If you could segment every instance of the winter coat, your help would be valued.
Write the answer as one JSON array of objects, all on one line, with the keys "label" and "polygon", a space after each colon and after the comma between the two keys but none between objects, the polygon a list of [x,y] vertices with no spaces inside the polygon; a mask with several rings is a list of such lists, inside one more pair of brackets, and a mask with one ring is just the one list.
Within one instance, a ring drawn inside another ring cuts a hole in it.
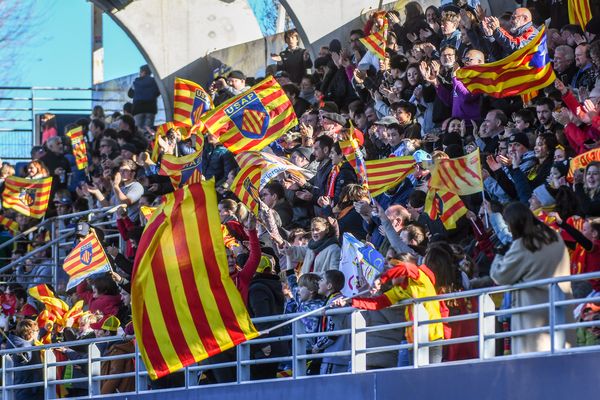
[{"label": "winter coat", "polygon": [[226,180],[229,172],[237,167],[237,164],[232,153],[227,148],[220,144],[214,145],[206,143],[204,147],[202,159],[202,175],[208,180],[214,177],[217,186]]},{"label": "winter coat", "polygon": [[161,94],[154,78],[150,76],[145,76],[143,77],[139,77],[135,79],[127,95],[132,98],[133,108],[132,114],[135,115],[144,113],[157,114],[157,97]]},{"label": "winter coat", "polygon": [[[367,326],[377,326],[398,323],[406,321],[402,307],[394,307],[370,311],[363,313]],[[368,333],[366,342],[367,348],[371,348],[396,345],[400,344],[404,337],[404,330],[401,328],[392,329]],[[367,369],[392,368],[398,366],[398,350],[393,351],[381,352],[367,354]]]},{"label": "winter coat", "polygon": [[[522,239],[517,239],[512,242],[511,246],[505,255],[496,255],[491,267],[490,276],[498,285],[509,285],[542,279],[564,276],[570,275],[569,255],[563,240],[557,235],[557,241],[544,246],[536,252],[532,252],[524,247]],[[538,333],[513,337],[511,341],[511,348],[514,354],[544,351],[550,351],[550,333]],[[549,326],[548,310],[544,308],[539,310],[511,315],[511,331]],[[549,287],[545,286],[511,292],[512,307],[523,307],[548,302],[549,296]],[[559,300],[571,291],[571,286],[569,282],[560,283],[556,299]],[[564,345],[564,332],[557,332],[555,345],[558,349]],[[557,308],[557,325],[564,317],[564,310]]]},{"label": "winter coat", "polygon": [[88,310],[93,313],[99,311],[104,315],[117,315],[122,303],[120,294],[114,295],[108,295],[104,294],[94,297],[93,292],[88,289],[87,281],[84,281],[76,287],[76,291],[79,298],[83,300],[88,307]]},{"label": "winter coat", "polygon": [[455,76],[452,80],[452,91],[442,84],[435,87],[439,98],[448,106],[452,107],[452,117],[462,119],[466,121],[474,120],[481,121],[480,102],[481,95],[477,94],[471,94],[461,81],[460,82]]},{"label": "winter coat", "polygon": [[[27,370],[14,372],[13,381],[14,385],[33,383],[43,383],[43,371],[40,364],[40,369]],[[13,363],[14,367],[30,366],[42,363],[39,351],[26,351],[28,352],[19,353],[12,356]],[[43,386],[14,390],[15,399],[20,399],[35,400],[44,398],[44,391]],[[33,341],[28,341],[18,336],[10,335],[10,340],[7,344],[7,349],[13,349],[29,347],[33,347]]]},{"label": "winter coat", "polygon": [[[101,393],[104,394],[131,392],[135,390],[135,381],[134,377],[128,377],[124,378],[120,378],[105,380],[101,382]],[[135,372],[135,362],[133,357],[123,359],[104,361],[101,365],[101,375],[111,375],[131,372]],[[126,340],[128,341],[119,342],[112,344],[108,348],[104,356],[112,356],[128,354],[132,354],[136,351],[132,340]]]},{"label": "winter coat", "polygon": [[[333,243],[317,254],[306,246],[293,246],[289,248],[292,261],[303,261],[301,272],[302,274],[310,272],[321,274],[328,270],[335,269],[335,270],[339,269],[339,265],[341,254],[341,249],[338,243]],[[312,272],[311,268],[314,265]]]},{"label": "winter coat", "polygon": [[304,54],[305,50],[301,48],[296,48],[292,50],[288,48],[279,53],[282,61],[276,65],[278,70],[287,72],[290,76],[290,80],[298,85],[306,73],[306,70],[312,68],[313,64],[311,59],[304,60]]}]

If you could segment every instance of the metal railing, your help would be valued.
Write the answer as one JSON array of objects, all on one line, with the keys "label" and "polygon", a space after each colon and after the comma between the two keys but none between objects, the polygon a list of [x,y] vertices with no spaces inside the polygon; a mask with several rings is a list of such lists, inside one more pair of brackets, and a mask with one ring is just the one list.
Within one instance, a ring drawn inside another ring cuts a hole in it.
[{"label": "metal railing", "polygon": [[[102,104],[108,116],[115,111],[121,111],[123,104],[129,100],[121,95],[122,91],[98,90],[91,88],[67,87],[40,87],[0,86],[0,134],[2,146],[0,157],[6,160],[26,160],[30,158],[30,149],[39,142],[37,136],[41,131],[40,115],[47,113],[59,115],[61,114],[90,115],[94,104]],[[115,92],[118,96],[106,96],[99,92]]]},{"label": "metal railing", "polygon": [[[42,245],[34,248],[30,251],[0,268],[0,276],[11,278],[10,272],[28,261],[48,261],[52,268],[52,276],[28,276],[29,280],[34,279],[36,283],[52,283],[55,288],[57,287],[58,269],[62,267],[62,262],[75,243],[72,238],[76,233],[76,228],[68,226],[71,220],[84,219],[96,227],[102,228],[107,232],[104,236],[104,240],[118,240],[120,250],[124,250],[124,241],[116,229],[115,222],[112,218],[114,212],[120,206],[109,206],[85,211],[61,215],[43,220],[38,224],[0,244],[0,249],[11,247],[24,240],[30,235],[45,229],[50,233],[50,240]],[[50,256],[49,261],[45,256],[50,250]]]},{"label": "metal railing", "polygon": [[[404,307],[413,307],[413,320],[374,326],[368,326],[366,317],[368,312],[347,308],[327,310],[326,315],[347,315],[348,325],[332,332],[306,333],[300,320],[294,322],[288,331],[277,337],[262,337],[243,343],[235,348],[235,360],[216,363],[209,359],[179,371],[183,375],[180,385],[169,390],[195,387],[203,384],[202,377],[212,370],[227,368],[235,369],[235,378],[230,384],[237,384],[251,380],[251,366],[269,363],[287,363],[292,371],[288,379],[305,379],[307,361],[327,357],[349,357],[347,373],[362,373],[368,371],[367,356],[378,353],[408,351],[412,352],[412,365],[403,367],[388,366],[392,368],[417,368],[434,365],[440,367],[453,363],[465,363],[488,362],[513,358],[585,351],[600,351],[600,345],[581,347],[568,347],[559,342],[558,336],[577,329],[600,327],[600,320],[569,322],[560,322],[566,308],[589,302],[600,303],[600,298],[560,299],[556,296],[560,284],[565,282],[600,279],[600,272],[587,274],[540,280],[508,286],[500,286],[403,301],[394,306],[400,313]],[[102,394],[104,384],[110,380],[132,378],[130,393],[138,394],[153,390],[136,343],[131,353],[107,356],[100,350],[117,342],[132,341],[133,337],[120,337],[93,339],[0,351],[2,366],[2,400],[13,400],[17,390],[36,387],[44,389],[44,399],[56,398],[56,390],[59,385],[75,385],[85,391],[84,398]],[[549,334],[550,346],[536,353],[505,355],[496,355],[496,340],[519,337],[533,334]],[[497,310],[490,296],[534,288],[548,290],[548,302],[502,310]],[[471,313],[430,320],[424,305],[427,301],[477,298],[478,308]],[[496,332],[496,318],[541,311],[548,312],[549,325],[507,332]],[[430,348],[453,345],[461,343],[476,343],[478,358],[459,361],[430,364]],[[478,327],[474,335],[429,341],[429,324],[448,323],[475,319]],[[349,336],[349,345],[341,351],[312,354],[306,354],[306,339],[324,336]],[[367,348],[367,338],[384,330],[413,328],[414,339],[413,343],[401,343],[398,336],[398,344]],[[290,353],[285,356],[254,360],[250,355],[250,345],[275,343],[283,341],[289,345]],[[102,364],[115,360],[132,359],[135,368],[117,374],[101,375]],[[298,313],[253,319],[254,323],[277,323],[295,318]],[[80,356],[57,362],[56,353],[79,345]],[[18,355],[26,352],[39,352],[41,361],[33,365],[23,365]],[[37,371],[39,379],[34,382],[15,384],[15,378],[27,371]],[[78,377],[67,378],[59,376],[58,369],[72,366],[80,372]]]}]

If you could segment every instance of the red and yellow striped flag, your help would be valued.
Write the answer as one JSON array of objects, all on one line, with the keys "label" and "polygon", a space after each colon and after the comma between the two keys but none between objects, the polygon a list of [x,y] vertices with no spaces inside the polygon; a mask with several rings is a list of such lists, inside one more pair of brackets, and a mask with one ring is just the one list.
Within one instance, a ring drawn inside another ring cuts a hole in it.
[{"label": "red and yellow striped flag", "polygon": [[376,55],[380,59],[385,59],[385,53],[387,36],[388,26],[388,20],[384,16],[382,27],[377,31],[363,38],[358,39],[365,47],[369,51]]},{"label": "red and yellow striped flag", "polygon": [[456,228],[456,223],[458,219],[465,215],[468,211],[461,199],[457,194],[441,190],[436,190],[432,188],[428,191],[424,208],[424,212],[427,213],[432,220],[440,219],[447,230]]},{"label": "red and yellow striped flag", "polygon": [[483,183],[479,148],[477,150],[465,156],[451,159],[437,159],[431,171],[431,178],[429,184],[431,188],[448,191],[460,195],[469,195],[483,191]]},{"label": "red and yellow striped flag", "polygon": [[174,109],[173,120],[188,126],[194,126],[199,120],[203,113],[213,108],[213,104],[211,96],[198,84],[194,82],[180,78],[175,78],[174,89]]},{"label": "red and yellow striped flag", "polygon": [[165,155],[162,157],[159,171],[159,175],[168,176],[170,179],[172,184],[175,189],[180,188],[184,185],[188,184],[197,183],[202,180],[202,150],[182,157],[178,157],[171,155]]},{"label": "red and yellow striped flag", "polygon": [[154,212],[156,211],[157,207],[145,206],[140,206],[140,211],[146,223],[150,220]]},{"label": "red and yellow striped flag", "polygon": [[65,259],[63,265],[63,269],[69,276],[69,281],[67,284],[67,290],[76,286],[86,278],[93,274],[111,271],[110,263],[106,254],[93,229],[84,239],[80,241]]},{"label": "red and yellow striped flag", "polygon": [[578,155],[570,160],[568,173],[566,178],[568,182],[572,182],[575,170],[587,168],[585,167],[592,162],[596,162],[600,161],[600,148],[596,148],[588,151],[584,153]]},{"label": "red and yellow striped flag", "polygon": [[261,173],[262,167],[258,165],[249,165],[242,167],[234,179],[231,185],[231,190],[238,198],[254,215],[258,215],[259,211],[259,189],[261,178]]},{"label": "red and yellow striped flag", "polygon": [[156,379],[233,347],[258,335],[239,292],[230,278],[217,207],[216,194],[213,181],[204,181],[199,184],[188,185],[165,196],[165,200],[146,227],[139,244],[145,251],[136,253],[132,282],[132,313],[134,328],[142,357],[150,377]]},{"label": "red and yellow striped flag", "polygon": [[218,138],[232,153],[236,154],[244,151],[261,150],[279,137],[298,124],[292,104],[279,84],[273,77],[268,77],[245,92],[227,101],[217,108],[204,114],[201,119],[204,123],[207,131]]},{"label": "red and yellow striped flag", "polygon": [[180,122],[167,122],[157,127],[154,137],[154,140],[151,146],[152,147],[151,158],[152,161],[157,162],[160,151],[159,138],[163,138],[167,136],[170,129],[178,130],[184,140],[188,139],[190,136],[190,130],[186,129]]},{"label": "red and yellow striped flag", "polygon": [[41,218],[45,215],[49,201],[52,182],[52,177],[33,179],[20,178],[12,176],[5,179],[5,188],[2,197],[2,203],[4,208],[11,208],[27,216],[35,218]]},{"label": "red and yellow striped flag", "polygon": [[377,160],[370,160],[365,162],[367,175],[369,184],[369,190],[372,196],[374,197],[399,184],[410,174],[413,173],[416,163],[412,156],[404,157],[393,157]]},{"label": "red and yellow striped flag", "polygon": [[364,157],[360,149],[360,145],[355,133],[356,128],[353,125],[351,121],[348,137],[348,139],[340,140],[339,143],[342,153],[348,162],[354,169],[357,175],[360,184],[367,189],[369,188],[368,179]]},{"label": "red and yellow striped flag", "polygon": [[88,167],[87,149],[82,126],[78,126],[68,131],[65,135],[71,140],[72,151],[76,161],[76,165],[78,170],[82,170]]},{"label": "red and yellow striped flag", "polygon": [[13,234],[18,234],[19,232],[19,226],[17,222],[11,219],[4,216],[5,215],[0,215],[0,225],[4,226],[10,232]]},{"label": "red and yellow striped flag", "polygon": [[32,297],[37,300],[45,306],[49,314],[53,316],[53,321],[63,317],[69,310],[69,306],[61,299],[56,297],[52,290],[45,284],[39,284],[39,285],[32,287],[28,290],[28,294]]},{"label": "red and yellow striped flag", "polygon": [[456,72],[456,78],[461,81],[470,92],[476,94],[487,94],[493,97],[500,98],[527,94],[541,89],[551,84],[555,79],[555,75],[548,52],[545,26],[530,43],[501,60],[494,62],[460,68]]},{"label": "red and yellow striped flag", "polygon": [[579,25],[584,32],[585,32],[587,24],[588,24],[592,17],[592,13],[590,4],[591,0],[568,0],[568,5],[569,23]]}]

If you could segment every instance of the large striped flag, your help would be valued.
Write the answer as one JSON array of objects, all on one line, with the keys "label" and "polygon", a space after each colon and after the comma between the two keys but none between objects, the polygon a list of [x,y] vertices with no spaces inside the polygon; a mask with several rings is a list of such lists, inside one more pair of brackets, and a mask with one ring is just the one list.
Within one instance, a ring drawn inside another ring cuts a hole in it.
[{"label": "large striped flag", "polygon": [[369,51],[376,55],[380,59],[385,59],[385,52],[387,36],[388,26],[388,22],[387,18],[383,17],[383,23],[379,30],[363,38],[358,39],[365,47]]},{"label": "large striped flag", "polygon": [[31,297],[37,300],[45,306],[46,310],[53,316],[54,316],[54,320],[62,318],[69,310],[69,306],[61,299],[56,297],[53,291],[45,284],[40,284],[33,287],[29,288],[28,293]]},{"label": "large striped flag", "polygon": [[365,162],[371,196],[375,197],[389,189],[394,187],[401,183],[409,174],[413,173],[416,164],[413,156],[407,156],[403,157],[393,157],[377,160],[370,160]]},{"label": "large striped flag", "polygon": [[4,208],[11,208],[22,214],[35,218],[41,218],[45,215],[49,201],[52,182],[52,177],[36,179],[29,179],[12,176],[5,179],[5,188],[2,197],[2,204]]},{"label": "large striped flag", "polygon": [[430,188],[445,190],[460,195],[469,195],[483,191],[483,183],[479,148],[477,150],[465,156],[451,159],[437,159],[431,171],[431,176],[429,184]]},{"label": "large striped flag", "polygon": [[159,175],[168,176],[170,179],[172,184],[175,189],[179,188],[186,184],[199,183],[202,179],[202,150],[182,157],[178,157],[171,155],[165,155],[162,157],[159,171]]},{"label": "large striped flag", "polygon": [[482,93],[498,98],[522,95],[537,91],[549,85],[554,81],[555,77],[547,47],[546,30],[543,26],[537,36],[528,44],[505,58],[495,62],[459,68],[456,72],[456,76],[470,92],[475,94]]},{"label": "large striped flag", "polygon": [[4,226],[8,231],[15,235],[19,233],[19,225],[15,220],[8,218],[3,215],[0,215],[0,225]]},{"label": "large striped flag", "polygon": [[441,190],[430,189],[427,193],[426,200],[424,208],[424,212],[427,213],[432,220],[440,219],[446,229],[454,229],[459,218],[465,215],[468,211],[463,202],[457,194]]},{"label": "large striped flag", "polygon": [[591,0],[568,0],[568,5],[569,23],[579,25],[585,33],[587,24],[588,24],[592,17],[591,5],[590,4]]},{"label": "large striped flag", "polygon": [[204,181],[198,184],[188,185],[165,196],[165,200],[149,222],[140,240],[139,247],[145,250],[136,254],[132,282],[132,315],[136,336],[145,365],[151,378],[155,379],[212,356],[258,336],[239,292],[230,277],[218,212],[214,181]]},{"label": "large striped flag", "polygon": [[237,154],[244,151],[261,150],[279,137],[298,124],[292,104],[281,87],[273,77],[268,77],[245,92],[229,100],[218,107],[204,114],[201,119],[208,133],[215,135],[231,152]]},{"label": "large striped flag", "polygon": [[584,153],[578,155],[570,160],[568,173],[566,179],[572,183],[575,170],[587,168],[585,167],[592,162],[596,162],[600,161],[600,148],[596,148],[588,151]]},{"label": "large striped flag", "polygon": [[84,239],[80,241],[65,259],[63,265],[63,269],[69,276],[69,281],[67,284],[67,290],[76,286],[91,275],[103,272],[107,272],[111,270],[110,262],[93,229]]},{"label": "large striped flag", "polygon": [[83,132],[83,129],[80,125],[68,131],[65,135],[71,140],[72,151],[76,161],[76,165],[78,170],[82,170],[88,167],[88,162],[87,149],[85,139]]},{"label": "large striped flag", "polygon": [[194,82],[180,78],[175,78],[174,89],[174,107],[173,120],[188,126],[193,126],[199,121],[202,114],[213,108],[213,104],[211,96],[198,84]]}]

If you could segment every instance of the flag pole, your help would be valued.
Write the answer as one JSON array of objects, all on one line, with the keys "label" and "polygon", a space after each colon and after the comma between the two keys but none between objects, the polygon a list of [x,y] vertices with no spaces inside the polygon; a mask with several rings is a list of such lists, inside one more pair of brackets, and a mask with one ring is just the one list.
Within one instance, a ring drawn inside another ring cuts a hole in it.
[{"label": "flag pole", "polygon": [[[489,218],[487,210],[487,206],[486,208],[484,204],[484,215],[485,225],[486,229],[489,229]],[[484,203],[486,202],[485,190],[482,190],[482,195]]]},{"label": "flag pole", "polygon": [[[334,307],[330,304],[321,307],[317,309],[307,312],[291,319],[269,328],[263,330],[259,332],[259,336],[261,336],[288,325],[302,319]],[[352,296],[343,298],[344,301],[350,300],[356,297],[369,293],[371,289],[367,289]]]}]

